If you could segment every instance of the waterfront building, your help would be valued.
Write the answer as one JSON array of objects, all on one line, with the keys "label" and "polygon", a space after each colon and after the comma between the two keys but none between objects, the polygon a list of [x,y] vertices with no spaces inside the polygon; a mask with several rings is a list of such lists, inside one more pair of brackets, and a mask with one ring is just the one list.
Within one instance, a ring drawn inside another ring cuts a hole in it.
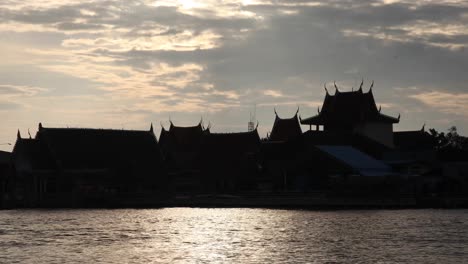
[{"label": "waterfront building", "polygon": [[294,116],[290,118],[280,118],[275,109],[274,114],[275,112],[275,118],[273,126],[268,138],[269,141],[283,141],[283,142],[296,139],[300,137],[302,133],[302,129],[301,129],[298,116],[299,108],[298,108]]},{"label": "waterfront building", "polygon": [[0,151],[0,209],[8,206],[8,204],[11,198],[10,195],[9,190],[12,179],[11,157],[11,153],[9,152],[4,151]]},{"label": "waterfront building", "polygon": [[335,84],[336,91],[334,95],[330,95],[326,88],[326,95],[321,110],[319,110],[317,115],[300,120],[301,124],[308,125],[311,131],[313,125],[318,130],[322,130],[328,132],[349,133],[362,135],[370,138],[388,147],[394,147],[393,136],[393,124],[399,123],[399,118],[392,117],[381,113],[381,108],[377,107],[372,90],[373,84],[367,93],[363,92],[362,83],[357,91],[341,92]]},{"label": "waterfront building", "polygon": [[23,139],[18,131],[17,141],[13,150],[13,165],[16,171],[15,194],[19,203],[25,206],[90,206],[106,204],[110,205],[124,201],[128,198],[136,196],[152,196],[162,194],[166,188],[166,174],[163,166],[161,152],[151,124],[150,129],[145,131],[77,128],[46,128],[39,123],[38,132],[34,138]]},{"label": "waterfront building", "polygon": [[260,138],[256,127],[254,130],[246,132],[228,133],[208,133],[203,136],[202,141],[202,151],[201,160],[203,180],[203,185],[207,191],[213,191],[223,193],[227,193],[244,190],[250,190],[257,189],[257,180],[259,169],[258,157],[260,149]]},{"label": "waterfront building", "polygon": [[180,194],[187,193],[195,193],[201,191],[200,166],[200,159],[202,139],[204,135],[210,133],[209,127],[205,129],[201,120],[197,125],[184,127],[174,125],[172,121],[170,121],[170,128],[167,130],[162,126],[159,142],[163,155],[166,166],[168,170],[169,177],[173,191]]}]

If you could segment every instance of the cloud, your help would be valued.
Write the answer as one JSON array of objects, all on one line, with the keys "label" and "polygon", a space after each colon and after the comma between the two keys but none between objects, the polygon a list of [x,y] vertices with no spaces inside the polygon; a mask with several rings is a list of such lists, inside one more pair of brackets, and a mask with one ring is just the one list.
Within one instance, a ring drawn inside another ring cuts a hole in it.
[{"label": "cloud", "polygon": [[[124,1],[87,1],[69,0],[17,1],[7,0],[0,3],[0,47],[5,54],[0,66],[0,82],[14,87],[0,86],[0,92],[16,98],[8,101],[26,106],[29,112],[13,111],[13,116],[37,116],[59,122],[61,115],[71,116],[83,124],[107,125],[120,124],[119,114],[134,125],[174,114],[189,125],[190,118],[205,115],[220,124],[217,128],[244,128],[252,106],[256,105],[265,132],[273,120],[273,106],[281,113],[294,113],[299,104],[302,116],[315,114],[324,97],[323,84],[336,80],[341,90],[352,90],[365,78],[365,90],[374,79],[376,100],[392,115],[403,112],[402,127],[408,127],[420,120],[438,120],[464,108],[438,105],[434,90],[445,96],[465,94],[468,77],[464,72],[468,67],[467,39],[468,5],[465,1],[374,1],[370,0],[344,1],[283,0],[173,1],[134,0]],[[453,119],[461,129],[468,129],[466,121]],[[49,101],[54,103],[54,112],[48,111]],[[34,90],[44,86],[48,90]],[[437,110],[427,111],[434,105]]]},{"label": "cloud", "polygon": [[468,117],[468,93],[452,93],[436,91],[428,92],[416,94],[409,96],[412,98],[422,102],[432,108],[445,113],[450,114],[461,116]]},{"label": "cloud", "polygon": [[4,96],[34,96],[38,94],[49,90],[44,88],[27,86],[11,85],[4,85],[0,84],[0,94]]}]

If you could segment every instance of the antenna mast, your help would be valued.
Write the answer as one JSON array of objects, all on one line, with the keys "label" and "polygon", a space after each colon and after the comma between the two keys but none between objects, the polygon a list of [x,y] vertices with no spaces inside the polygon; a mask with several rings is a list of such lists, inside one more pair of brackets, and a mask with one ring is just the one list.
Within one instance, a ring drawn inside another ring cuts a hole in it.
[{"label": "antenna mast", "polygon": [[255,130],[256,113],[256,105],[254,105],[254,110],[252,115],[252,112],[250,112],[250,121],[248,123],[248,130],[249,132]]}]

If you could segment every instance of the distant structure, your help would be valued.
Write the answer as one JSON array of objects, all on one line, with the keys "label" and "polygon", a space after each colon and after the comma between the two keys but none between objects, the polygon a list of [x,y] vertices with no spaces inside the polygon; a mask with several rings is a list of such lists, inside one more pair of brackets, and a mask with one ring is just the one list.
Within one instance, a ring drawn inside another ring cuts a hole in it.
[{"label": "distant structure", "polygon": [[[292,117],[282,118],[274,108],[274,124],[266,138],[260,139],[255,109],[251,114],[246,132],[224,133],[212,133],[210,123],[206,128],[201,120],[193,126],[177,126],[171,120],[168,129],[162,126],[159,142],[154,134],[153,126],[143,131],[102,129],[54,128],[43,127],[40,122],[36,136],[23,138],[18,130],[17,140],[12,153],[0,152],[0,208],[33,207],[63,207],[208,206],[372,206],[445,206],[462,205],[468,208],[468,166],[466,150],[441,148],[449,138],[424,131],[425,127],[412,131],[393,131],[393,127],[400,119],[383,114],[376,104],[371,86],[368,92],[362,92],[363,81],[358,89],[342,93],[335,84],[335,95],[330,95],[327,89],[322,108],[316,115],[301,120],[298,109]],[[301,125],[309,125],[309,130],[302,132]],[[464,137],[452,139],[463,143]]]},{"label": "distant structure", "polygon": [[251,112],[250,115],[250,119],[248,123],[248,131],[251,132],[249,131],[254,131],[255,129],[256,113],[256,106],[254,106],[254,110],[253,115]]},{"label": "distant structure", "polygon": [[294,116],[290,118],[280,118],[275,109],[274,111],[275,115],[275,119],[272,130],[269,137],[269,141],[286,141],[295,139],[301,136],[302,132],[300,125],[298,116],[299,108],[298,108]]},{"label": "distant structure", "polygon": [[26,206],[95,206],[97,200],[101,203],[119,203],[122,198],[137,195],[152,195],[160,193],[166,188],[166,176],[160,149],[151,124],[150,130],[144,131],[118,130],[104,129],[54,128],[46,128],[39,123],[38,132],[34,138],[22,138],[18,130],[17,140],[12,153],[13,163],[16,173],[14,188],[22,198],[17,201]]},{"label": "distant structure", "polygon": [[201,162],[202,167],[203,183],[206,191],[215,192],[226,193],[245,190],[256,190],[256,175],[258,171],[258,154],[260,150],[260,139],[256,126],[253,131],[232,133],[208,133],[203,136]]},{"label": "distant structure", "polygon": [[319,108],[318,114],[314,116],[300,120],[301,124],[309,126],[311,131],[314,125],[318,131],[322,126],[324,131],[361,134],[389,147],[394,147],[393,136],[393,124],[399,123],[400,118],[392,117],[381,113],[381,109],[377,108],[372,90],[373,82],[367,94],[362,91],[362,83],[357,91],[345,92],[340,92],[335,84],[336,91],[334,95],[330,95],[326,88],[326,94],[321,111]]},{"label": "distant structure", "polygon": [[163,125],[159,139],[162,150],[165,155],[170,155],[174,152],[185,152],[194,150],[198,148],[203,134],[209,132],[210,128],[204,128],[201,120],[197,125],[184,127],[174,125],[172,121],[170,121],[170,126],[167,131]]},{"label": "distant structure", "polygon": [[174,125],[172,121],[170,121],[170,126],[168,130],[162,126],[159,143],[161,147],[164,159],[168,170],[171,187],[174,192],[196,192],[201,190],[200,173],[200,159],[201,147],[203,135],[210,133],[210,126],[205,128],[201,120],[197,125],[184,127]]}]

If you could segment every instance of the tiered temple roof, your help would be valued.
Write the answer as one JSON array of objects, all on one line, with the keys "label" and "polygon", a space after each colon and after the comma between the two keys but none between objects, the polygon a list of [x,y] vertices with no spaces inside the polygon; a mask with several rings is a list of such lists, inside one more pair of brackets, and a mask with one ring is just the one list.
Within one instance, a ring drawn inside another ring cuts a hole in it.
[{"label": "tiered temple roof", "polygon": [[275,109],[275,119],[272,130],[269,137],[269,141],[287,141],[299,137],[302,133],[299,121],[298,114],[299,108],[293,117],[289,118],[280,118]]},{"label": "tiered temple roof", "polygon": [[323,125],[326,127],[333,127],[339,123],[341,127],[343,126],[369,122],[388,123],[398,123],[400,118],[396,118],[382,114],[379,108],[377,108],[371,86],[370,90],[366,94],[362,91],[362,82],[360,87],[357,91],[345,92],[340,92],[336,86],[336,92],[334,95],[330,95],[327,89],[322,109],[317,115],[305,119],[301,119],[301,124],[308,125]]}]

